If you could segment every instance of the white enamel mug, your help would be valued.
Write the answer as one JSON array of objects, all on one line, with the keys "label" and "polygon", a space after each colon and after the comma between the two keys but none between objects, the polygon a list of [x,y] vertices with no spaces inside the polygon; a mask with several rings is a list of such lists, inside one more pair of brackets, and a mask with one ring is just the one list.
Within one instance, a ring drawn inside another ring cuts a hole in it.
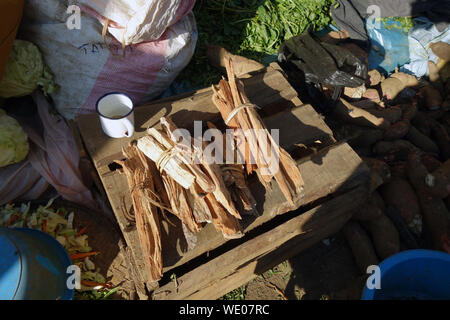
[{"label": "white enamel mug", "polygon": [[110,137],[115,138],[131,137],[134,133],[134,106],[130,97],[124,93],[116,92],[112,92],[103,96],[97,101],[96,106],[97,113],[99,114],[100,122],[104,133]]}]

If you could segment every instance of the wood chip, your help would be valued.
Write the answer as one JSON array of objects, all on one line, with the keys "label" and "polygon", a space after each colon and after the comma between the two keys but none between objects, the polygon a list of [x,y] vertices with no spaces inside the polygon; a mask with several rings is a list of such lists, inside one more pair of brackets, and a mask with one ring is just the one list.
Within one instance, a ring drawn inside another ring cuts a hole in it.
[{"label": "wood chip", "polygon": [[126,160],[117,162],[122,166],[129,185],[136,223],[136,227],[142,251],[144,263],[147,273],[148,281],[152,282],[161,279],[162,275],[161,232],[158,211],[158,207],[152,204],[157,200],[155,196],[155,189],[149,167],[149,161],[136,146],[130,145],[122,149]]}]

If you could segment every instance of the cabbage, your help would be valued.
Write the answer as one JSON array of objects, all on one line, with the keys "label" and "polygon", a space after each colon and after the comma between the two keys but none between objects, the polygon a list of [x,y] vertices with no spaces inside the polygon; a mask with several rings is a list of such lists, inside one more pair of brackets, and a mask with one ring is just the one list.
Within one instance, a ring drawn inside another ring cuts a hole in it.
[{"label": "cabbage", "polygon": [[28,135],[27,135],[17,121],[13,118],[7,115],[4,110],[0,109],[0,167],[2,167],[15,163],[22,161],[27,155],[29,151]]},{"label": "cabbage", "polygon": [[25,96],[30,94],[40,86],[46,95],[55,92],[57,88],[56,84],[53,81],[53,76],[49,68],[44,63],[40,52],[37,46],[30,42],[22,40],[15,40],[7,65],[4,72],[2,81],[0,83],[0,97],[4,98]]}]

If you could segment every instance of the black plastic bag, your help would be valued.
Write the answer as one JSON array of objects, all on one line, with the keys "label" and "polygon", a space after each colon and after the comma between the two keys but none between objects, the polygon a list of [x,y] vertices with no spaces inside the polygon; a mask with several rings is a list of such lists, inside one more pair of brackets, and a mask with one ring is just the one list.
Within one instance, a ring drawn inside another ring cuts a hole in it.
[{"label": "black plastic bag", "polygon": [[322,42],[314,37],[308,31],[306,33],[296,36],[285,41],[280,47],[278,57],[280,64],[287,73],[292,75],[295,80],[301,79],[299,86],[307,87],[310,95],[314,89],[321,91],[321,85],[334,90],[331,101],[327,101],[325,107],[323,96],[319,103],[323,112],[327,112],[339,98],[342,92],[344,87],[358,87],[364,84],[367,79],[367,65],[360,60],[348,50],[342,47]]},{"label": "black plastic bag", "polygon": [[305,33],[289,39],[284,42],[280,48],[279,57],[280,62],[285,60],[291,62],[301,71],[305,74],[305,80],[310,83],[320,83],[330,87],[342,86],[345,87],[358,87],[365,83],[367,76],[367,66],[349,51],[342,47],[318,41],[308,33]]}]

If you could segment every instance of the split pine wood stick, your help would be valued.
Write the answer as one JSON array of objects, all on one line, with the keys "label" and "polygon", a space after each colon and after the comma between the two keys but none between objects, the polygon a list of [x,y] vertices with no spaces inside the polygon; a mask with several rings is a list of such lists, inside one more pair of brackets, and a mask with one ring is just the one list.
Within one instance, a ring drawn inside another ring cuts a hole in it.
[{"label": "split pine wood stick", "polygon": [[230,195],[226,187],[222,177],[222,172],[218,164],[209,164],[204,161],[203,166],[206,170],[214,182],[216,187],[213,193],[214,196],[221,205],[232,215],[238,219],[242,219],[238,211],[235,207]]},{"label": "split pine wood stick", "polygon": [[[155,139],[166,148],[163,152],[167,153],[165,154],[161,153],[158,159],[153,161],[157,162],[166,163],[163,170],[170,165],[170,166],[177,166],[181,170],[187,170],[192,175],[194,175],[196,183],[200,185],[205,192],[212,192],[214,189],[214,185],[210,179],[201,170],[193,161],[189,150],[180,145],[176,145],[176,137],[173,137],[174,141],[162,131],[157,130],[154,128],[149,128],[148,131],[149,135]],[[161,118],[161,122],[165,129],[169,125],[165,118]],[[172,167],[167,169],[170,176],[179,182],[169,171]],[[163,157],[167,155],[165,162],[161,161],[161,157]],[[186,186],[182,184],[184,188],[188,189],[192,184]],[[140,139],[147,138],[144,137]]]},{"label": "split pine wood stick", "polygon": [[286,176],[292,188],[299,194],[303,191],[304,187],[304,181],[300,171],[296,163],[289,154],[284,149],[280,147],[280,161],[286,174]]},{"label": "split pine wood stick", "polygon": [[226,62],[226,71],[227,73],[228,81],[233,99],[234,104],[234,108],[235,108],[243,104],[243,102],[240,97],[238,88],[237,87],[233,65],[231,58],[228,58]]},{"label": "split pine wood stick", "polygon": [[[215,190],[215,186],[213,182],[201,169],[194,161],[194,153],[192,144],[190,145],[185,145],[177,142],[177,137],[173,132],[178,129],[170,118],[161,117],[160,121],[167,134],[171,140],[172,145],[179,151],[179,157],[195,176],[196,178],[196,183],[206,192],[212,192]],[[184,137],[185,141],[191,141],[190,137]],[[181,133],[183,131],[177,131]]]},{"label": "split pine wood stick", "polygon": [[[149,167],[150,175],[152,176],[155,188],[155,191],[161,201],[161,204],[165,207],[171,208],[173,211],[173,209],[170,202],[168,193],[165,188],[162,180],[161,176],[158,171],[155,164],[153,162],[149,162]],[[163,210],[163,207],[159,209]]]},{"label": "split pine wood stick", "polygon": [[[218,90],[214,85],[213,88],[213,101],[219,110],[224,120],[229,119],[227,124],[230,128],[239,129],[240,127],[239,123],[235,114],[232,118],[229,118],[234,108],[234,104],[233,100],[226,100],[233,97],[226,98],[225,95],[231,95],[229,94],[224,94],[222,90],[229,92],[231,92],[228,82],[221,79],[222,83],[221,87],[225,89]],[[257,168],[253,163],[251,156],[251,152],[249,148],[249,144],[245,141],[247,140],[243,132],[239,130],[235,130],[235,138],[237,142],[237,146],[240,153],[244,158],[245,165],[248,173],[252,172]]]},{"label": "split pine wood stick", "polygon": [[[256,206],[256,202],[253,197],[247,185],[245,178],[245,174],[243,166],[239,164],[223,164],[221,167],[222,174],[225,186],[228,187],[234,184],[236,185],[238,199],[242,202],[245,211],[252,211]],[[224,162],[225,162],[224,154],[226,153],[227,143],[226,139],[224,135],[222,135],[223,146],[223,150],[216,150],[217,154],[216,156]],[[211,122],[207,122],[208,127],[211,129],[217,129],[215,125]],[[228,177],[230,183],[227,183],[225,177]]]},{"label": "split pine wood stick", "polygon": [[[205,190],[202,185],[198,184],[206,192],[212,192],[219,203],[232,215],[241,220],[241,217],[239,213],[232,202],[231,197],[223,181],[222,177],[222,173],[218,164],[212,163],[210,165],[202,155],[201,160],[201,165],[205,170],[207,174],[203,173],[202,169],[197,164],[193,164],[188,167],[190,168],[195,167],[205,176],[205,180],[212,181],[209,183],[214,186],[208,190]],[[161,118],[161,123],[171,139],[175,140],[174,131],[178,129],[174,123],[169,119]],[[194,140],[193,145],[205,145],[201,144],[196,144]],[[188,146],[190,150],[194,146],[190,145],[192,146]],[[196,175],[197,179],[196,180],[197,183],[198,176]]]},{"label": "split pine wood stick", "polygon": [[212,222],[215,228],[223,234],[224,238],[228,239],[232,239],[241,238],[243,235],[242,229],[237,218],[227,213],[221,205],[217,201],[213,194],[210,193],[206,195],[206,200],[211,212],[212,216]]},{"label": "split pine wood stick", "polygon": [[187,228],[190,232],[194,233],[200,231],[201,225],[195,221],[194,214],[188,201],[186,191],[183,187],[176,183],[171,177],[164,173],[163,172],[162,178],[167,190],[171,200],[172,208],[175,208],[174,213],[181,221]]},{"label": "split pine wood stick", "polygon": [[[260,130],[265,133],[264,137],[261,137],[260,140],[264,139],[266,140],[267,148],[270,148],[270,152],[272,156],[270,160],[264,159],[260,169],[263,168],[267,170],[270,165],[269,161],[278,161],[277,166],[276,172],[271,174],[262,175],[266,182],[269,177],[270,181],[274,177],[278,184],[283,194],[290,204],[293,206],[294,204],[293,198],[291,193],[287,179],[288,171],[286,176],[285,173],[284,167],[288,165],[288,164],[284,162],[289,162],[289,160],[293,160],[290,156],[286,159],[286,154],[281,152],[281,148],[277,145],[267,130],[259,117],[254,109],[249,109],[247,111],[252,121],[252,125],[254,129]],[[260,144],[259,147],[259,153],[263,158],[263,152],[261,152],[262,147],[265,147]],[[291,169],[295,165],[295,171],[299,171],[294,162],[294,165],[289,168]],[[290,186],[293,187],[297,191],[295,184]],[[277,157],[273,156],[274,151],[277,155]],[[303,184],[302,178],[299,183]],[[300,175],[299,172],[296,176]]]},{"label": "split pine wood stick", "polygon": [[[181,198],[179,195],[180,189],[184,189],[179,185],[165,173],[161,173],[162,177],[163,183],[167,189],[167,192],[169,196],[173,214],[178,217],[182,223],[182,229],[189,251],[195,247],[197,240],[195,233],[201,228],[201,224],[195,221],[195,215],[193,210],[194,220],[189,217],[184,210],[179,204]],[[156,175],[160,174],[156,170]]]},{"label": "split pine wood stick", "polygon": [[187,191],[188,199],[193,209],[194,218],[197,223],[211,223],[212,219],[210,210],[206,202],[204,195],[201,195],[201,191],[199,187],[195,184]]},{"label": "split pine wood stick", "polygon": [[[183,163],[177,159],[174,157],[169,158],[163,169],[170,176],[181,185],[185,188],[189,188],[195,181],[195,177]],[[163,144],[163,141],[159,142],[153,135],[149,134],[139,139],[137,143],[138,148],[149,158],[157,164],[161,157],[165,151],[169,150],[171,146],[167,146]]]},{"label": "split pine wood stick", "polygon": [[136,226],[141,247],[148,280],[151,282],[158,281],[162,276],[161,232],[157,206],[153,205],[155,200],[154,193],[155,189],[149,167],[149,161],[135,145],[130,145],[122,149],[126,160],[117,162],[122,166],[128,182],[135,214]]},{"label": "split pine wood stick", "polygon": [[[251,160],[253,160],[251,163],[251,169],[247,168],[247,173],[249,174],[254,171],[257,167],[255,155],[257,155],[257,143],[255,134],[251,128],[250,121],[244,107],[241,111],[237,111],[236,115],[240,124],[240,128],[244,129],[245,138],[247,139],[250,156]],[[229,86],[233,98],[234,106],[234,110],[244,104],[243,100],[241,98],[237,84],[234,71],[232,60],[228,59],[226,63],[226,68]]]}]

